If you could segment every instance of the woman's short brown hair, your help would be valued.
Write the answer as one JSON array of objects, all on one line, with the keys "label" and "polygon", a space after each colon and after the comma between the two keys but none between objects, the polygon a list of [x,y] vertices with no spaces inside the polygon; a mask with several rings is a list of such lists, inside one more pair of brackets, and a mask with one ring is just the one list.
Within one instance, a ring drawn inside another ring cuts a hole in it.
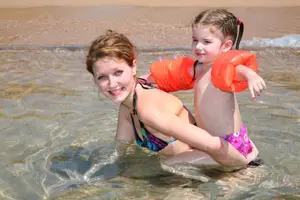
[{"label": "woman's short brown hair", "polygon": [[94,74],[93,71],[93,65],[97,60],[101,58],[108,57],[120,59],[125,61],[129,66],[133,66],[133,61],[135,60],[136,54],[136,48],[125,35],[116,32],[111,30],[107,30],[105,34],[101,35],[94,40],[91,44],[88,54],[86,57],[86,67],[88,71],[92,74]]}]

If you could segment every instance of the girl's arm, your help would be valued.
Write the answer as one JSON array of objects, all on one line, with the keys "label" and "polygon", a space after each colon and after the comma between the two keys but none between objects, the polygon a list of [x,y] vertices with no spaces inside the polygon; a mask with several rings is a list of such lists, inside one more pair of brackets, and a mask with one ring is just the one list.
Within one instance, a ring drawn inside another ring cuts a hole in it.
[{"label": "girl's arm", "polygon": [[133,141],[135,140],[134,129],[131,121],[129,109],[122,104],[121,103],[119,110],[118,120],[117,129],[115,140],[116,151],[117,151],[118,156],[122,156],[125,154],[126,150],[132,142]]},{"label": "girl's arm", "polygon": [[216,88],[218,88],[223,91],[228,92],[240,92],[248,88],[250,89],[251,96],[255,98],[254,91],[259,95],[261,89],[265,86],[264,82],[261,77],[256,74],[258,71],[258,66],[257,61],[255,55],[248,51],[240,50],[230,50],[230,51],[220,54],[215,60],[212,67],[211,76],[212,82]]},{"label": "girl's arm", "polygon": [[150,66],[150,69],[151,75],[147,77],[153,82],[153,81],[157,84],[158,88],[167,92],[172,92],[181,90],[185,90],[192,89],[194,85],[193,74],[193,67],[195,63],[196,62],[192,59],[188,57],[181,57],[171,60],[161,60],[154,63]]}]

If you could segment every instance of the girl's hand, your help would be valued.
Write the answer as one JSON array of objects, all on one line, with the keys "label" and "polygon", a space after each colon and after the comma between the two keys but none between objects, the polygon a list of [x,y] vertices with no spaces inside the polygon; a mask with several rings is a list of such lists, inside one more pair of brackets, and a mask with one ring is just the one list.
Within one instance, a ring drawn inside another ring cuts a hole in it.
[{"label": "girl's hand", "polygon": [[266,85],[265,82],[262,77],[259,76],[259,75],[252,71],[253,72],[248,73],[246,77],[247,77],[248,84],[248,88],[250,92],[251,97],[254,99],[256,99],[257,96],[260,96],[261,92],[266,89]]},{"label": "girl's hand", "polygon": [[260,93],[267,88],[265,82],[262,77],[259,76],[256,72],[249,68],[243,65],[239,65],[236,67],[236,71],[240,78],[248,81],[248,88],[250,92],[251,97],[255,100],[256,96],[260,96]]}]

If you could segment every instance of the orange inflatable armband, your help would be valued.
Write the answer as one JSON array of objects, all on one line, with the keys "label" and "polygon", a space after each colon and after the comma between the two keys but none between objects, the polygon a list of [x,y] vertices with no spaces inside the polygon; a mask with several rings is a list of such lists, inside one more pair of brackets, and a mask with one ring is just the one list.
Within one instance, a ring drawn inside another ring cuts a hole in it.
[{"label": "orange inflatable armband", "polygon": [[239,65],[244,65],[248,67],[257,73],[258,69],[257,61],[255,55],[247,51],[237,50],[230,50],[230,51],[220,54],[215,61],[212,68],[211,75],[212,81],[215,87],[220,89],[224,91],[235,92],[239,92],[244,90],[248,88],[248,82],[237,75],[235,68]]},{"label": "orange inflatable armband", "polygon": [[150,66],[150,72],[158,87],[159,88],[167,92],[172,92],[181,90],[185,90],[192,89],[194,85],[193,76],[188,72],[192,69],[195,62],[194,60],[188,57],[179,57],[179,58],[172,60],[165,60],[159,61],[155,63]]}]

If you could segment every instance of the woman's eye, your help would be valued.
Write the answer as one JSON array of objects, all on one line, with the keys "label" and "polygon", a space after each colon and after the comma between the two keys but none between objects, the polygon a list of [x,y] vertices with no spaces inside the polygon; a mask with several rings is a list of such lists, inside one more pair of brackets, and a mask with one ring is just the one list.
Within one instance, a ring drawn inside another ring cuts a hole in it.
[{"label": "woman's eye", "polygon": [[119,76],[122,75],[123,71],[122,70],[118,70],[115,72],[115,76]]}]

